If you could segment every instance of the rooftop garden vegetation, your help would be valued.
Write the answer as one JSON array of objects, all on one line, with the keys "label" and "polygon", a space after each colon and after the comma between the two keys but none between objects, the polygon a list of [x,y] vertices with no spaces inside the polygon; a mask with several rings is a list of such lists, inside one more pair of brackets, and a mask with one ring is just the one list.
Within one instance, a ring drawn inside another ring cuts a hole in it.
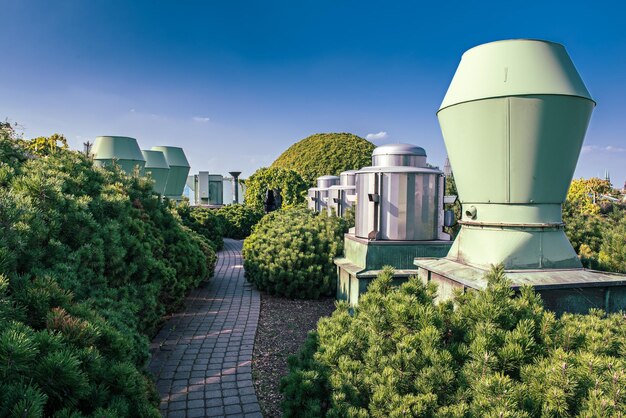
[{"label": "rooftop garden vegetation", "polygon": [[275,190],[279,192],[282,200],[282,208],[289,208],[304,204],[308,186],[299,173],[292,170],[278,167],[260,168],[245,181],[245,205],[255,210],[260,211],[264,211],[264,202],[266,198],[266,192],[269,190]]},{"label": "rooftop garden vegetation", "polygon": [[188,290],[212,274],[216,259],[212,244],[203,236],[186,227],[173,215],[167,202],[162,202],[153,194],[151,182],[145,178],[127,176],[119,169],[94,169],[90,160],[82,154],[68,150],[60,136],[26,141],[17,138],[9,126],[3,124],[0,130],[0,416],[73,416],[159,416],[158,399],[152,380],[144,371],[148,356],[148,337],[154,334],[163,315],[177,308]]},{"label": "rooftop garden vegetation", "polygon": [[605,315],[602,311],[593,311],[588,315],[566,314],[559,318],[543,308],[540,297],[529,287],[523,288],[518,296],[514,294],[501,268],[494,268],[487,276],[488,288],[484,291],[459,294],[453,301],[435,304],[436,287],[413,277],[399,288],[391,287],[393,271],[387,267],[371,285],[352,315],[346,303],[340,303],[331,317],[322,319],[299,354],[290,359],[290,373],[282,382],[284,417],[392,417],[415,416],[457,417],[605,417],[626,415],[626,317],[622,314]]},{"label": "rooftop garden vegetation", "polygon": [[346,220],[333,216],[328,216],[324,213],[316,214],[307,209],[296,208],[272,212],[267,215],[258,223],[253,232],[244,242],[243,252],[245,273],[248,280],[255,284],[257,288],[275,294],[296,298],[317,298],[334,294],[336,285],[336,270],[332,260],[343,252],[343,235],[347,230]]},{"label": "rooftop garden vegetation", "polygon": [[301,175],[308,187],[314,185],[318,177],[325,175],[339,175],[342,171],[358,169],[371,165],[371,156],[375,145],[368,141],[351,133],[321,133],[307,137],[292,145],[273,162],[272,167],[282,168],[292,170]]}]

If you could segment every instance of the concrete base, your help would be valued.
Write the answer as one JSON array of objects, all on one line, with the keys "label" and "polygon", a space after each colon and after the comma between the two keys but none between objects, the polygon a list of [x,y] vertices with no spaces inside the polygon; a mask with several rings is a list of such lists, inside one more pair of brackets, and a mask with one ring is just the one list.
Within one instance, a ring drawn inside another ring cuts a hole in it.
[{"label": "concrete base", "polygon": [[357,237],[352,234],[345,234],[344,245],[344,257],[333,260],[337,266],[337,300],[346,300],[353,306],[357,306],[360,295],[366,292],[368,286],[376,277],[383,267],[389,265],[394,267],[394,285],[398,285],[404,282],[412,275],[418,275],[418,270],[413,264],[413,260],[417,257],[444,257],[453,243],[449,241],[371,241]]},{"label": "concrete base", "polygon": [[[566,312],[587,314],[590,308],[601,309],[609,313],[626,310],[626,275],[582,269],[506,270],[506,275],[511,282],[513,290],[517,290],[524,285],[532,285],[541,296],[546,308],[558,314]],[[446,300],[452,298],[455,291],[480,290],[486,288],[487,282],[483,277],[489,271],[444,258],[436,259],[415,258],[414,264],[418,267],[418,274],[423,281],[434,281],[438,286],[438,300]]]}]

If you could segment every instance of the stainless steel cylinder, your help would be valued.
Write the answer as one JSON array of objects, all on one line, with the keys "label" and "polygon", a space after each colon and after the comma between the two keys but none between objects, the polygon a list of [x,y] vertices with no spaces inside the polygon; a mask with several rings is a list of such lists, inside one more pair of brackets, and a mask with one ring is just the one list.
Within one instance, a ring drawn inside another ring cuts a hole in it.
[{"label": "stainless steel cylinder", "polygon": [[355,186],[356,178],[356,172],[359,170],[349,170],[340,173],[340,185],[343,186]]},{"label": "stainless steel cylinder", "polygon": [[375,148],[372,154],[372,166],[384,166],[388,167],[393,166],[422,167],[426,167],[426,153],[423,148],[409,144],[389,144]]},{"label": "stainless steel cylinder", "polygon": [[326,175],[317,178],[317,188],[323,189],[324,188],[328,188],[335,185],[339,185],[340,179],[338,176]]},{"label": "stainless steel cylinder", "polygon": [[404,167],[367,167],[356,173],[357,209],[355,231],[356,236],[361,238],[387,240],[438,240],[442,223],[440,201],[443,194],[441,177],[443,173],[438,170],[424,168]]}]

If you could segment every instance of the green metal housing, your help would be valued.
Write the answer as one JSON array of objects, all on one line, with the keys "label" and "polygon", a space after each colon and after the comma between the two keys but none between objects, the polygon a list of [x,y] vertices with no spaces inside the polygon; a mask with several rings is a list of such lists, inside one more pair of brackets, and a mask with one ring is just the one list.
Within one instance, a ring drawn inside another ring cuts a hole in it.
[{"label": "green metal housing", "polygon": [[164,193],[167,198],[178,200],[182,199],[182,196],[188,175],[190,170],[190,166],[182,148],[169,146],[155,146],[150,149],[154,151],[160,151],[164,154],[170,169],[168,175],[167,181]]},{"label": "green metal housing", "polygon": [[164,194],[170,169],[164,154],[162,151],[150,150],[141,150],[142,153],[146,161],[145,170],[146,174],[150,174],[154,182],[153,187],[154,191],[162,195]]},{"label": "green metal housing", "polygon": [[561,208],[574,172],[594,103],[563,46],[551,42],[531,40],[510,40],[482,45],[465,52],[438,114],[440,123],[462,206],[461,230],[447,256],[441,259],[416,258],[414,262],[423,281],[437,283],[439,300],[450,299],[455,293],[483,289],[488,285],[484,277],[492,264],[503,264],[513,289],[517,290],[524,285],[532,285],[541,296],[546,307],[558,314],[565,312],[586,313],[592,308],[615,312],[626,309],[626,275],[585,270],[563,231]]},{"label": "green metal housing", "polygon": [[140,175],[144,174],[145,159],[135,138],[119,136],[100,136],[95,139],[91,152],[93,157],[94,165],[98,167],[104,167],[114,163],[118,164],[125,173],[132,175],[138,166]]},{"label": "green metal housing", "polygon": [[366,292],[369,285],[376,277],[383,267],[388,265],[394,267],[394,285],[398,285],[408,280],[411,275],[417,275],[418,271],[413,263],[415,258],[444,257],[450,248],[452,242],[440,240],[424,241],[372,240],[357,237],[352,233],[344,234],[344,256],[333,260],[337,267],[337,299],[348,301],[352,307],[358,305],[359,296]]},{"label": "green metal housing", "polygon": [[509,269],[581,268],[580,262],[562,229],[561,208],[574,172],[594,103],[563,46],[552,42],[532,40],[510,40],[490,43],[473,48],[464,54],[439,111],[438,116],[463,209],[462,227],[447,257],[472,266],[482,267],[502,263]]}]

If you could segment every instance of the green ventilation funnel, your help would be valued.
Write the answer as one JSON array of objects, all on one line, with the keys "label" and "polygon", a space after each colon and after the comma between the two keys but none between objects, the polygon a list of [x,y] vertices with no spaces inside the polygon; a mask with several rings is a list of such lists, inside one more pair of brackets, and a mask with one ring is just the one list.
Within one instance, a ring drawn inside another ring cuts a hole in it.
[{"label": "green ventilation funnel", "polygon": [[145,169],[146,173],[150,173],[154,183],[153,187],[154,191],[162,195],[164,194],[170,169],[166,159],[164,153],[160,151],[150,150],[141,150],[142,153],[146,161]]},{"label": "green ventilation funnel", "polygon": [[170,169],[168,175],[164,195],[170,199],[181,200],[188,174],[190,170],[190,166],[182,148],[169,146],[155,146],[150,149],[154,151],[160,151],[164,154]]},{"label": "green ventilation funnel", "polygon": [[447,257],[462,263],[479,267],[503,263],[506,269],[581,268],[580,261],[563,231],[561,208],[575,169],[591,114],[595,104],[563,46],[552,42],[533,40],[509,40],[485,44],[468,50],[463,56],[438,113],[439,120],[463,209],[462,227]]},{"label": "green ventilation funnel", "polygon": [[130,175],[134,173],[135,166],[139,166],[140,174],[143,174],[144,168],[146,162],[137,142],[135,138],[116,136],[100,136],[95,139],[92,149],[92,153],[95,166],[100,167],[111,165],[114,161],[121,167],[123,171]]}]

